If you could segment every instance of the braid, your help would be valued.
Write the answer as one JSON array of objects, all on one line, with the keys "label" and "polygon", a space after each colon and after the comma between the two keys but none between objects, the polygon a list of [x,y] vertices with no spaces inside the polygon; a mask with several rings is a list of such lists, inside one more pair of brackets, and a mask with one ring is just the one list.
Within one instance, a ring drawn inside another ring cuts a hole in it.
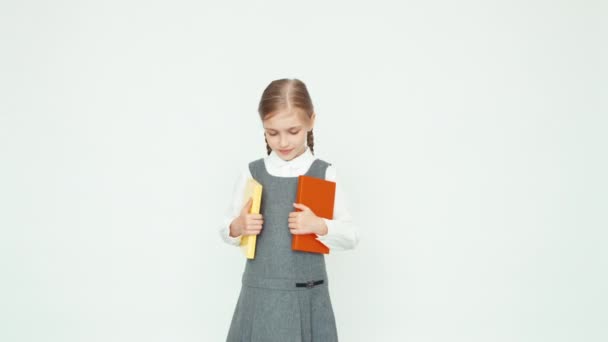
[{"label": "braid", "polygon": [[307,144],[309,148],[310,149],[312,154],[314,155],[314,141],[313,130],[311,129],[307,134]]},{"label": "braid", "polygon": [[266,135],[263,136],[265,136],[265,140],[266,144],[267,153],[269,156],[272,150],[269,145],[266,138]]}]

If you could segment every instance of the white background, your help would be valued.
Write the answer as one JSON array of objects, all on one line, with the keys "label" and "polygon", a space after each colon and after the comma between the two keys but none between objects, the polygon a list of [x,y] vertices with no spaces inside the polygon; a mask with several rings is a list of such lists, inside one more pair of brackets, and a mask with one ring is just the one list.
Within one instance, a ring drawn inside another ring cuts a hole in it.
[{"label": "white background", "polygon": [[331,295],[341,341],[608,341],[608,219],[606,69],[606,7],[598,1],[490,1],[310,2],[105,1],[2,1],[0,8],[0,341],[39,341],[224,341],[239,292],[244,260],[239,250],[222,243],[217,231],[239,171],[250,161],[266,155],[257,106],[262,91],[274,78],[295,77],[307,83],[318,116],[315,131],[317,156],[335,164],[362,237],[357,249],[327,256]]}]

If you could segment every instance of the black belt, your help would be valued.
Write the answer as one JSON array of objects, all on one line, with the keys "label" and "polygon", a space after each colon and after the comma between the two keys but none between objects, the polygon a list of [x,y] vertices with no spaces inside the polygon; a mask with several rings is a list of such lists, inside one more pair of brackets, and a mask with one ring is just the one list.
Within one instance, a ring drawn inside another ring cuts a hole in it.
[{"label": "black belt", "polygon": [[324,282],[324,280],[319,280],[317,281],[309,281],[305,283],[296,283],[296,287],[301,287],[312,288],[317,285],[325,283]]}]

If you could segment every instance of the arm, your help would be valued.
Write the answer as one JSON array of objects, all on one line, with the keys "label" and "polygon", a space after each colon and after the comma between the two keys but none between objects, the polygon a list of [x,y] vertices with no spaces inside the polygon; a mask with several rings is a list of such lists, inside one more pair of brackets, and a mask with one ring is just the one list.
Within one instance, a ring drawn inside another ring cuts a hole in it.
[{"label": "arm", "polygon": [[325,178],[327,180],[336,182],[336,189],[336,193],[334,203],[334,211],[333,220],[322,218],[327,228],[327,233],[323,235],[319,234],[317,238],[320,241],[333,251],[339,251],[353,249],[357,246],[359,239],[358,230],[348,209],[345,195],[341,183],[336,181],[336,168],[332,165],[327,168]]},{"label": "arm", "polygon": [[243,195],[247,179],[252,176],[251,175],[248,167],[242,171],[236,181],[233,188],[232,200],[225,214],[219,229],[219,233],[225,243],[235,246],[240,246],[241,236],[234,233],[236,230],[230,227],[233,221],[239,216],[242,206],[244,205],[243,200]]}]

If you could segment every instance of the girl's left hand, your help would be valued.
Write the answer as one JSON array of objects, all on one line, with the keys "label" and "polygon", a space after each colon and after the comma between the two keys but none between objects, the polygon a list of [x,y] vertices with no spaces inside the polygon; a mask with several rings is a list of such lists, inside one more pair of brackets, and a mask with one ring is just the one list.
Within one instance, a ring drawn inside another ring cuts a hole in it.
[{"label": "girl's left hand", "polygon": [[297,235],[313,233],[319,235],[327,235],[327,227],[324,220],[316,216],[312,210],[303,204],[295,203],[293,205],[296,209],[300,209],[303,211],[294,211],[289,214],[288,224],[291,234]]}]

